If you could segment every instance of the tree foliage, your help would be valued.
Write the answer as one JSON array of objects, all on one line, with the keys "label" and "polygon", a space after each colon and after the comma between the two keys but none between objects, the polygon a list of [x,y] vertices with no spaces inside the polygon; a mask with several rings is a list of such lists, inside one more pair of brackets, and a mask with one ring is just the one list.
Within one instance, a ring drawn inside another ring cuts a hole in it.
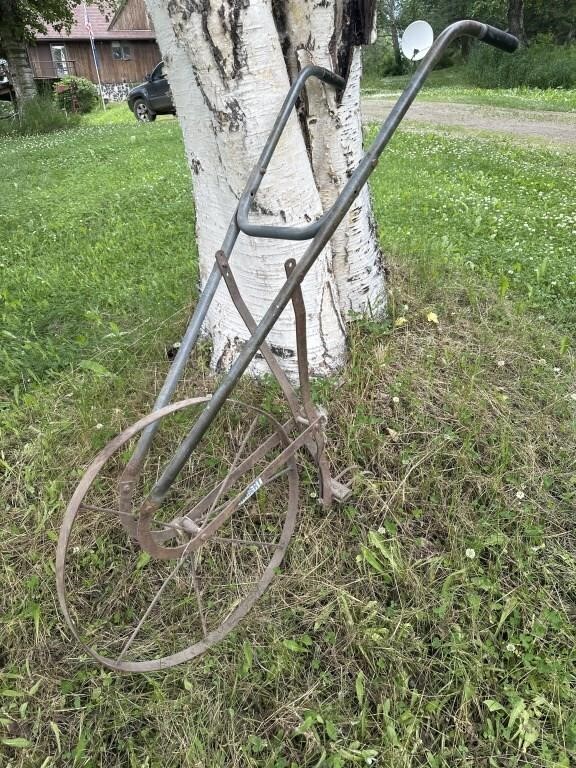
[{"label": "tree foliage", "polygon": [[58,29],[71,25],[73,18],[72,14],[73,8],[79,4],[80,0],[0,0],[0,39],[8,38],[14,40],[32,39],[36,33],[46,32],[46,26],[51,25]]},{"label": "tree foliage", "polygon": [[[509,13],[517,3],[512,0],[404,0],[401,4],[400,20],[403,27],[418,18],[426,18],[437,32],[458,19],[473,18],[494,24],[502,28],[508,28]],[[552,2],[545,0],[525,0],[523,13],[525,30],[529,39],[541,34],[551,35],[556,41],[561,43],[576,39],[576,0],[556,0]],[[387,5],[387,0],[382,0],[382,5]]]}]

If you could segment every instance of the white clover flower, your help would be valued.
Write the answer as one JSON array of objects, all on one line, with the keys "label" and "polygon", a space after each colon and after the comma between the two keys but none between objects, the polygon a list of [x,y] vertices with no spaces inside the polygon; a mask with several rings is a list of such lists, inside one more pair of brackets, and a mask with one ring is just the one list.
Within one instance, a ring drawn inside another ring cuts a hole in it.
[{"label": "white clover flower", "polygon": [[504,367],[505,365],[505,361],[503,360],[498,360],[497,363],[498,367]]},{"label": "white clover flower", "polygon": [[97,423],[94,428],[97,430],[101,430],[103,428],[103,424],[101,423]]},{"label": "white clover flower", "polygon": [[474,559],[476,557],[476,553],[474,549],[472,548],[467,548],[465,552],[466,557],[470,559]]},{"label": "white clover flower", "polygon": [[514,644],[512,643],[508,643],[506,646],[506,650],[511,653],[515,652],[516,648]]},{"label": "white clover flower", "polygon": [[395,395],[392,399],[392,401],[394,404],[398,404],[400,402],[400,398],[396,396]]},{"label": "white clover flower", "polygon": [[520,500],[522,500],[525,498],[525,494],[522,490],[518,490],[516,493],[516,498]]}]

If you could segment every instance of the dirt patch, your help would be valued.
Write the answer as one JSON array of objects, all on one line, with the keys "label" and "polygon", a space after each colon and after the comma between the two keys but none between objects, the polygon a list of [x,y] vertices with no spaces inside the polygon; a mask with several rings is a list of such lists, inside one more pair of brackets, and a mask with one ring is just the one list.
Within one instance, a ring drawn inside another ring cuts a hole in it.
[{"label": "dirt patch", "polygon": [[[417,102],[409,109],[406,119],[408,121],[454,127],[479,131],[490,131],[507,134],[524,139],[544,140],[554,143],[560,143],[576,146],[576,114],[559,112],[547,112],[497,108],[475,105],[434,102]],[[363,120],[368,123],[382,122],[394,104],[392,101],[365,97],[362,102]]]}]

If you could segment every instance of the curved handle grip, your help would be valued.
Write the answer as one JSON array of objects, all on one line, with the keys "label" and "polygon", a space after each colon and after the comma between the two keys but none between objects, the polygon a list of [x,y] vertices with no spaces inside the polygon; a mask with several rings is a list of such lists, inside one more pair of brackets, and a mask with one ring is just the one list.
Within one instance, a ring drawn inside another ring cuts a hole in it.
[{"label": "curved handle grip", "polygon": [[290,88],[263,149],[259,160],[252,173],[240,198],[236,214],[236,222],[241,232],[248,235],[273,239],[296,240],[306,240],[314,238],[324,221],[326,214],[314,222],[298,226],[263,225],[250,223],[248,219],[250,208],[283,131],[292,112],[294,106],[308,78],[314,77],[340,90],[345,88],[346,82],[343,78],[329,70],[319,66],[309,65],[304,67]]},{"label": "curved handle grip", "polygon": [[504,31],[489,25],[484,25],[486,30],[480,39],[484,42],[506,52],[511,53],[515,52],[519,46],[519,42],[518,38]]}]

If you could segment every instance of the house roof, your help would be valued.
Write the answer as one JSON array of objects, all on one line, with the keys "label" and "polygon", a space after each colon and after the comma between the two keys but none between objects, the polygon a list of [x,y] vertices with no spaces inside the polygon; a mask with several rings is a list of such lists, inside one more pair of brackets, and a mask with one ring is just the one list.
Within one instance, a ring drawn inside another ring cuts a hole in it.
[{"label": "house roof", "polygon": [[[155,33],[149,26],[145,29],[110,29],[118,15],[112,12],[104,13],[96,5],[86,4],[88,18],[92,27],[94,38],[98,40],[143,39],[155,40]],[[72,9],[74,20],[69,33],[65,28],[59,32],[49,25],[45,34],[36,34],[36,41],[89,40],[89,31],[85,24],[84,5],[82,4]]]}]

